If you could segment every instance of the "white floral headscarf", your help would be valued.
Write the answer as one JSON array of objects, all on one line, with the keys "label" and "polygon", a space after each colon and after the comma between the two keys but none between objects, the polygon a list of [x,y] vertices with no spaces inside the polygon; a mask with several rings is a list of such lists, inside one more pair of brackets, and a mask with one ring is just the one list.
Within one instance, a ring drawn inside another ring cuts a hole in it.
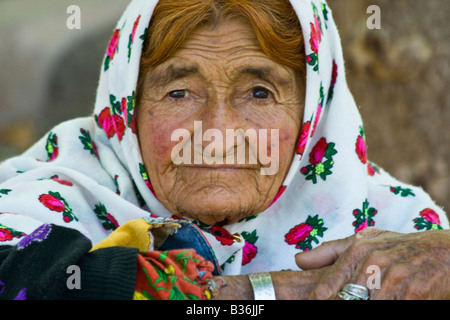
[{"label": "white floral headscarf", "polygon": [[[289,172],[271,206],[257,215],[223,227],[207,226],[197,223],[213,249],[224,274],[235,274],[284,269],[297,269],[293,258],[296,253],[317,247],[321,242],[346,237],[367,227],[407,233],[422,230],[448,228],[449,224],[445,214],[422,189],[399,182],[367,159],[364,129],[358,110],[346,83],[340,38],[330,10],[325,1],[315,0],[291,0],[300,21],[305,40],[307,75],[304,119],[296,152]],[[117,25],[103,61],[95,108],[93,116],[65,122],[55,128],[22,155],[5,161],[0,167],[0,244],[14,244],[44,223],[51,223],[79,230],[95,244],[104,239],[116,228],[128,221],[146,217],[171,218],[172,214],[155,197],[140,153],[135,124],[135,94],[143,42],[156,1],[132,0]]]}]

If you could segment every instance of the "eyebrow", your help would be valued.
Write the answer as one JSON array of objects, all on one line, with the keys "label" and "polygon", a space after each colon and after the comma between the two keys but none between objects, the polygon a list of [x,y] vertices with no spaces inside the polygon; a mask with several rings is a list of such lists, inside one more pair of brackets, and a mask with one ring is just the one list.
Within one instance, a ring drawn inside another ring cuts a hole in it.
[{"label": "eyebrow", "polygon": [[179,66],[169,65],[166,69],[162,70],[150,75],[148,80],[152,87],[162,87],[174,81],[193,75],[201,76],[200,70],[196,65],[188,66]]},{"label": "eyebrow", "polygon": [[238,70],[237,73],[238,77],[240,77],[245,74],[253,76],[271,84],[272,86],[276,87],[274,83],[275,82],[280,85],[284,86],[290,84],[289,80],[284,77],[278,75],[272,68],[260,67],[245,67],[245,68]]},{"label": "eyebrow", "polygon": [[[150,75],[148,79],[150,86],[156,88],[165,86],[172,82],[192,75],[204,78],[200,72],[200,68],[196,65],[187,66],[185,65],[178,66],[170,65],[168,67]],[[249,75],[257,78],[269,83],[274,87],[276,87],[274,83],[275,82],[280,85],[285,86],[290,84],[290,80],[279,75],[271,68],[255,66],[249,66],[239,69],[235,73],[235,79],[238,79],[244,75]]]}]

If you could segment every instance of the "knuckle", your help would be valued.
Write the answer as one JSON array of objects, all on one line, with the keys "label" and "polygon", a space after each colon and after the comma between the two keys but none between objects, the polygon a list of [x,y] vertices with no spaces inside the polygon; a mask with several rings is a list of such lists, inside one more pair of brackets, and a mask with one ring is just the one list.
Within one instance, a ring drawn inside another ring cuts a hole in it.
[{"label": "knuckle", "polygon": [[369,248],[368,244],[365,241],[361,240],[357,240],[359,241],[355,241],[349,248],[349,251],[352,257],[359,257],[367,254]]},{"label": "knuckle", "polygon": [[397,264],[392,267],[391,267],[387,276],[394,280],[400,281],[408,277],[410,273],[410,268],[403,264]]},{"label": "knuckle", "polygon": [[331,286],[327,283],[321,283],[319,284],[318,284],[313,292],[313,299],[322,300],[328,300],[333,298],[334,296],[334,292]]},{"label": "knuckle", "polygon": [[380,250],[374,250],[367,255],[366,264],[367,267],[374,265],[378,266],[378,267],[382,268],[386,266],[390,263],[391,259],[384,252]]}]

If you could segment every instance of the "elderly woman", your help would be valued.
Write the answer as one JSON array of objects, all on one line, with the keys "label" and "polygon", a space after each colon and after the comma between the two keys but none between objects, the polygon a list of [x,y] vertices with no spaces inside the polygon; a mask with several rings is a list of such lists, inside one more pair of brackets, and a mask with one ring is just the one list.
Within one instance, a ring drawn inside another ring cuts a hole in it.
[{"label": "elderly woman", "polygon": [[159,1],[133,0],[119,21],[103,62],[94,115],[60,124],[25,153],[0,165],[0,298],[7,299],[308,299],[441,299],[450,298],[450,236],[446,214],[419,188],[403,184],[366,159],[364,127],[346,83],[340,40],[326,1],[308,0],[163,0]]}]

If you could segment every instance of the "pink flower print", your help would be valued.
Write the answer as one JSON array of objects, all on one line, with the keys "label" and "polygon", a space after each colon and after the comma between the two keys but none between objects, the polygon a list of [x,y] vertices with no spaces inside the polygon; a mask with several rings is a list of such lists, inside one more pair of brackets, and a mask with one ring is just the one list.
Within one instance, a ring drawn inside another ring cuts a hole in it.
[{"label": "pink flower print", "polygon": [[440,225],[440,221],[439,216],[435,211],[429,208],[428,208],[426,209],[425,209],[420,212],[420,216],[427,221],[432,222],[430,223],[435,224]]},{"label": "pink flower print", "polygon": [[120,29],[115,29],[111,39],[110,40],[107,51],[107,55],[110,59],[111,60],[113,59],[118,48],[118,46],[120,35]]},{"label": "pink flower print", "polygon": [[0,242],[9,241],[13,239],[13,237],[10,230],[3,228],[0,227]]},{"label": "pink flower print", "polygon": [[139,15],[134,23],[132,32],[129,37],[128,48],[128,61],[130,61],[131,54],[132,50],[132,45],[134,42],[135,34],[140,20],[141,16]]},{"label": "pink flower print", "polygon": [[59,212],[63,214],[63,220],[68,223],[74,220],[78,221],[78,218],[73,214],[72,210],[69,206],[65,199],[57,192],[53,192],[49,191],[48,194],[43,194],[39,196],[39,201],[46,207],[52,211]]},{"label": "pink flower print", "polygon": [[419,215],[421,215],[417,218],[413,219],[414,224],[414,228],[418,230],[423,230],[421,229],[430,230],[434,230],[443,229],[440,224],[440,221],[439,216],[436,212],[436,211],[430,208],[425,208],[427,209],[421,210]]},{"label": "pink flower print", "polygon": [[314,216],[315,217],[308,216],[305,222],[299,224],[292,228],[285,236],[285,242],[291,245],[295,245],[296,248],[304,251],[308,251],[312,249],[312,242],[318,244],[320,240],[316,237],[323,237],[324,232],[328,229],[324,225],[323,219],[319,219],[318,215]]},{"label": "pink flower print", "polygon": [[109,107],[105,107],[97,117],[96,115],[96,120],[100,127],[102,127],[106,134],[108,138],[112,138],[114,136],[115,132],[114,127],[111,120],[111,110]]},{"label": "pink flower print", "polygon": [[109,139],[113,137],[116,133],[120,142],[123,137],[126,128],[124,121],[120,116],[115,114],[111,116],[111,109],[107,106],[96,118],[97,123],[102,127],[106,134]]},{"label": "pink flower print", "polygon": [[325,155],[328,145],[325,138],[321,138],[316,144],[312,150],[310,154],[310,163],[313,165],[320,163]]},{"label": "pink flower print", "polygon": [[356,233],[366,228],[367,228],[367,220],[364,220],[355,230]]},{"label": "pink flower print", "polygon": [[141,16],[142,15],[139,15],[134,23],[134,24],[131,36],[131,41],[133,44],[135,35]]},{"label": "pink flower print", "polygon": [[310,234],[310,233],[313,229],[313,227],[305,223],[301,223],[290,230],[285,236],[285,240],[288,244],[292,245],[296,245],[300,242],[304,241]]},{"label": "pink flower print", "polygon": [[111,61],[113,60],[116,53],[118,49],[119,40],[121,31],[119,30],[121,29],[116,29],[113,34],[108,46],[108,47],[104,63],[104,71],[108,71]]},{"label": "pink flower print", "polygon": [[306,180],[311,180],[315,185],[317,182],[317,175],[324,181],[326,181],[327,176],[332,174],[331,170],[334,166],[334,162],[333,157],[337,152],[334,147],[335,147],[335,143],[331,142],[329,144],[323,136],[316,144],[313,148],[309,155],[309,160],[310,164],[301,168],[300,172],[306,176]]},{"label": "pink flower print", "polygon": [[112,122],[118,137],[119,141],[122,141],[122,139],[124,135],[126,127],[125,126],[124,120],[119,116],[115,114],[114,114],[112,118]]},{"label": "pink flower print", "polygon": [[367,160],[364,137],[358,136],[356,144],[356,152],[360,160],[363,164],[365,164]]},{"label": "pink flower print", "polygon": [[310,131],[311,127],[311,121],[308,121],[304,123],[301,128],[300,136],[297,147],[297,154],[303,154]]},{"label": "pink flower print", "polygon": [[322,106],[323,105],[319,104],[316,111],[316,115],[313,126],[311,133],[311,137],[313,136],[317,127],[318,122],[320,118],[322,110]]},{"label": "pink flower print", "polygon": [[310,24],[311,29],[310,40],[311,49],[314,53],[318,54],[319,45],[321,41],[321,36],[320,27],[318,24],[317,18],[315,15],[315,24],[311,23]]},{"label": "pink flower print", "polygon": [[43,194],[39,196],[39,200],[44,206],[53,211],[59,212],[63,212],[67,209],[66,208],[65,204],[59,198],[54,195],[48,194]]},{"label": "pink flower print", "polygon": [[124,122],[127,123],[128,123],[128,111],[127,102],[127,98],[123,97],[125,98],[122,98],[120,106],[121,110],[121,112],[124,118]]},{"label": "pink flower print", "polygon": [[251,262],[252,259],[257,255],[258,249],[255,245],[255,244],[258,239],[257,233],[255,229],[252,233],[245,231],[241,234],[243,239],[245,240],[245,244],[243,248],[243,254],[242,265],[245,265]]},{"label": "pink flower print", "polygon": [[366,164],[367,160],[366,147],[364,130],[360,125],[360,134],[357,138],[356,144],[356,148],[355,150],[358,156],[358,157],[363,164]]},{"label": "pink flower print", "polygon": [[334,59],[333,61],[333,65],[332,72],[331,81],[328,94],[327,100],[327,104],[332,100],[334,93],[334,88],[337,80],[338,74],[338,67]]},{"label": "pink flower print", "polygon": [[0,242],[4,242],[12,240],[15,238],[20,238],[27,235],[26,234],[26,233],[18,231],[0,224]]},{"label": "pink flower print", "polygon": [[334,59],[333,61],[332,76],[331,85],[330,83],[331,88],[334,88],[335,85],[337,80],[338,72],[337,73],[338,67]]},{"label": "pink flower print", "polygon": [[257,247],[253,244],[247,241],[243,249],[243,256],[242,265],[246,265],[247,264],[256,256],[257,252]]},{"label": "pink flower print", "polygon": [[380,172],[379,168],[374,164],[369,162],[367,164],[367,171],[369,176],[373,176],[377,173],[378,175]]},{"label": "pink flower print", "polygon": [[136,128],[136,118],[134,112],[131,118],[131,121],[129,126],[133,133],[135,134],[137,133]]}]

